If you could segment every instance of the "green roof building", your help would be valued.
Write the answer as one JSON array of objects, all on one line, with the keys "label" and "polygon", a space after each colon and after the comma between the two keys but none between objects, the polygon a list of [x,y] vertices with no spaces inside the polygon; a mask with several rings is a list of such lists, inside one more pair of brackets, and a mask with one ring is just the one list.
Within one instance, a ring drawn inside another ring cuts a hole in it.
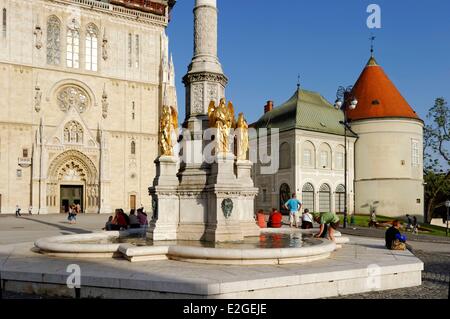
[{"label": "green roof building", "polygon": [[[256,122],[251,125],[255,129],[276,129],[276,131],[271,131],[270,136],[274,136],[278,130],[278,140],[270,138],[269,142],[265,144],[263,140],[259,140],[259,155],[262,148],[266,148],[272,159],[270,166],[279,168],[268,173],[259,159],[254,169],[254,181],[260,192],[256,200],[256,208],[268,211],[274,208],[284,211],[283,205],[294,192],[303,204],[302,210],[306,208],[313,212],[326,212],[330,211],[340,213],[344,211],[345,188],[344,155],[344,127],[341,123],[344,119],[343,112],[335,107],[320,94],[298,88],[286,102],[274,108],[270,100],[265,107],[263,116]],[[354,147],[357,136],[351,132],[347,131],[348,139],[348,189],[349,213],[353,213]],[[276,152],[270,151],[276,147]]]}]

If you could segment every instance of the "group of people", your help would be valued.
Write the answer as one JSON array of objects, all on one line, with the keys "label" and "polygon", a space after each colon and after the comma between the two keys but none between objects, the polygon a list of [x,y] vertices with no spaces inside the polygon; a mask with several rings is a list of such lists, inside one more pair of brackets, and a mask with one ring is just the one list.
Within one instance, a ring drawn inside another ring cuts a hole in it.
[{"label": "group of people", "polygon": [[130,229],[146,228],[148,225],[148,220],[147,215],[144,211],[144,208],[140,208],[136,210],[132,209],[129,215],[126,214],[123,209],[116,209],[114,217],[110,216],[107,221],[103,230],[110,231],[120,231]]},{"label": "group of people", "polygon": [[[292,194],[292,197],[282,206],[289,211],[289,224],[291,228],[313,229],[313,222],[317,222],[320,226],[319,233],[314,236],[318,238],[327,238],[334,241],[335,240],[334,235],[335,230],[339,227],[340,221],[339,217],[335,214],[330,212],[322,213],[310,213],[309,209],[304,209],[300,216],[300,212],[303,204],[296,198],[296,194]],[[268,220],[267,227],[272,228],[282,228],[282,216],[281,212],[274,208],[273,208]],[[256,216],[264,216],[264,211],[260,210]],[[260,227],[263,227],[260,222]]]},{"label": "group of people", "polygon": [[[20,212],[21,212],[21,209],[19,205],[16,205],[15,214],[16,217],[20,217],[22,216]],[[32,206],[29,206],[28,213],[30,215],[32,215]]]}]

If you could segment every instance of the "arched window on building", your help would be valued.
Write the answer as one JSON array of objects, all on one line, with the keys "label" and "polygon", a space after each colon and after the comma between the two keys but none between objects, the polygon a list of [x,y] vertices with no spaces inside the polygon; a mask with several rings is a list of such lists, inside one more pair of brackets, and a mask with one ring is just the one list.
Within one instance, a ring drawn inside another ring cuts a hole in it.
[{"label": "arched window on building", "polygon": [[315,168],[315,153],[316,153],[314,144],[313,143],[309,141],[305,141],[303,144],[302,149],[302,166],[305,168]]},{"label": "arched window on building", "polygon": [[291,152],[289,143],[285,142],[286,143],[282,143],[280,147],[279,159],[280,163],[280,169],[287,169],[291,168]]},{"label": "arched window on building", "polygon": [[68,25],[67,34],[67,46],[66,57],[67,67],[72,68],[79,68],[79,57],[80,39],[79,26],[75,19]]},{"label": "arched window on building", "polygon": [[6,37],[7,29],[7,9],[5,8],[3,8],[2,13],[2,33],[3,37]]},{"label": "arched window on building", "polygon": [[47,63],[53,65],[59,65],[61,61],[61,24],[59,19],[55,16],[49,16],[47,23]]},{"label": "arched window on building", "polygon": [[82,144],[83,142],[83,129],[80,123],[79,123],[75,121],[70,121],[72,122],[67,123],[64,129],[64,141],[65,143],[76,144]]},{"label": "arched window on building", "polygon": [[280,191],[279,196],[280,200],[279,205],[280,203],[280,211],[283,213],[290,213],[284,208],[284,204],[291,198],[291,193],[290,188],[288,184],[282,184],[280,187]]},{"label": "arched window on building", "polygon": [[331,147],[326,143],[324,143],[320,146],[319,153],[319,168],[322,169],[331,169],[332,157]]},{"label": "arched window on building", "polygon": [[340,145],[336,148],[335,155],[335,169],[338,170],[343,170],[345,166],[345,150],[344,146]]},{"label": "arched window on building", "polygon": [[131,143],[131,155],[135,155],[136,153],[136,143],[137,142],[133,141]]},{"label": "arched window on building", "polygon": [[325,184],[324,184],[320,187],[319,192],[319,212],[331,212],[331,189],[329,185]]},{"label": "arched window on building", "polygon": [[311,212],[315,212],[314,193],[314,186],[310,183],[306,183],[303,187],[302,192],[302,196],[301,200],[303,204],[303,209],[307,209]]},{"label": "arched window on building", "polygon": [[93,24],[89,24],[86,30],[85,47],[85,51],[86,70],[93,71],[98,71],[98,28]]},{"label": "arched window on building", "polygon": [[345,205],[345,189],[344,185],[338,185],[336,189],[335,196],[335,207],[336,213],[344,213]]}]

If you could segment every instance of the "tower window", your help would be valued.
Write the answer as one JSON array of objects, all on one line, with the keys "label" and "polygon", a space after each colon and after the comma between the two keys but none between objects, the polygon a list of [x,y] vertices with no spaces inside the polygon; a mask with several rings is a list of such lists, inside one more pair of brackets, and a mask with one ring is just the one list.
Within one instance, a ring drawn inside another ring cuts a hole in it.
[{"label": "tower window", "polygon": [[135,120],[135,103],[133,100],[132,105],[132,115],[131,113],[132,117],[132,120]]},{"label": "tower window", "polygon": [[135,67],[138,68],[139,68],[140,58],[140,46],[139,35],[136,35],[135,38]]},{"label": "tower window", "polygon": [[132,66],[132,35],[130,32],[128,35],[128,67],[131,68]]},{"label": "tower window", "polygon": [[47,22],[47,63],[53,65],[59,65],[61,58],[61,50],[60,46],[61,38],[60,40],[61,34],[61,24],[58,18],[52,15]]},{"label": "tower window", "polygon": [[67,67],[72,68],[79,68],[79,51],[80,43],[79,28],[77,22],[73,20],[67,31],[67,54],[66,59],[67,63]]},{"label": "tower window", "polygon": [[95,71],[97,71],[98,57],[98,30],[95,25],[91,24],[87,27],[85,44],[86,56],[86,70]]},{"label": "tower window", "polygon": [[131,155],[135,155],[136,153],[136,145],[135,141],[132,141],[131,144]]},{"label": "tower window", "polygon": [[420,156],[419,141],[415,140],[413,140],[412,143],[412,163],[413,167],[418,167],[420,164]]}]

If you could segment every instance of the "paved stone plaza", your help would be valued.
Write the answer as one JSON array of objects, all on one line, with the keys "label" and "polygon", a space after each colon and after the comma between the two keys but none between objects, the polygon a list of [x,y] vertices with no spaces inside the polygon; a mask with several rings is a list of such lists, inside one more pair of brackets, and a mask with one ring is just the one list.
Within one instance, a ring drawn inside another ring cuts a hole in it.
[{"label": "paved stone plaza", "polygon": [[[31,242],[39,238],[58,235],[86,233],[101,230],[107,216],[103,215],[80,215],[77,224],[73,225],[68,224],[64,215],[48,215],[46,216],[25,216],[21,218],[16,218],[12,216],[0,216],[0,242],[2,254],[2,269],[26,269],[33,265],[32,269],[38,272],[41,268],[52,269],[56,272],[63,272],[68,263],[77,261],[52,259],[52,263],[48,265],[49,258],[29,251],[32,246]],[[345,296],[343,298],[418,298],[447,298],[448,290],[448,271],[450,267],[450,245],[444,244],[415,241],[410,243],[412,251],[425,263],[425,270],[423,274],[423,285],[418,287],[387,291]],[[127,277],[140,276],[147,276],[156,271],[163,279],[171,268],[174,274],[179,272],[180,266],[192,272],[189,276],[185,272],[182,276],[185,280],[205,266],[185,264],[172,261],[153,263],[150,273],[145,264],[141,263],[133,265],[123,260],[100,260],[98,261],[83,261],[83,263],[98,269],[99,264],[109,265],[103,273],[106,278],[118,276],[111,274],[116,271],[129,270]],[[292,266],[256,266],[248,269],[244,273],[236,267],[217,267],[206,280],[211,282],[219,278],[232,284],[240,276],[260,279],[274,273],[286,272],[285,277],[300,275],[307,267],[300,267]],[[314,264],[315,267],[322,266],[329,269],[337,269],[341,266],[350,263],[351,256],[363,252],[355,245],[348,245],[334,255],[332,259]],[[352,238],[352,242],[365,246],[363,255],[373,254],[373,261],[381,259],[376,254],[388,252],[382,248],[382,242],[378,239],[370,239],[363,237],[357,236]],[[31,296],[26,294],[4,293],[3,298],[39,298],[39,296]],[[11,255],[4,252],[11,251],[12,247],[16,247],[16,254]],[[384,255],[384,260],[389,261],[391,257]]]}]

